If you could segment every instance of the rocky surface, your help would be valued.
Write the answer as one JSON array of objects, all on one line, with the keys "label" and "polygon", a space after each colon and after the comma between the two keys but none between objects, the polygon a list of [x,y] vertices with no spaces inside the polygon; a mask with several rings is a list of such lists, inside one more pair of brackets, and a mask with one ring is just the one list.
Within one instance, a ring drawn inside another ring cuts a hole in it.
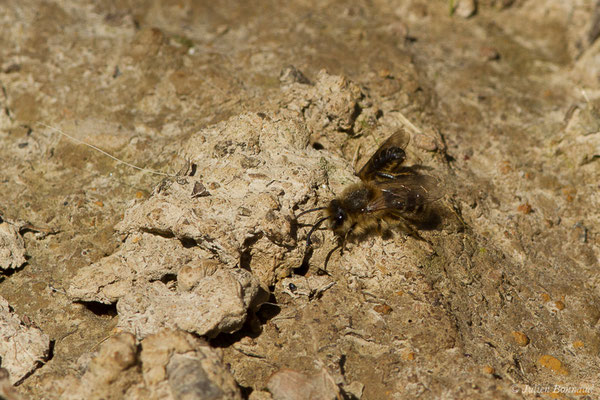
[{"label": "rocky surface", "polygon": [[158,330],[136,345],[136,337],[129,333],[121,333],[113,336],[101,345],[95,354],[85,356],[78,365],[83,372],[80,378],[75,374],[63,378],[55,384],[55,393],[65,399],[117,399],[121,398],[132,399],[241,399],[240,391],[235,381],[221,360],[219,351],[211,348],[204,342],[185,332],[168,330]]},{"label": "rocky surface", "polygon": [[[520,399],[538,395],[565,398],[596,398],[600,393],[597,355],[600,348],[599,202],[600,163],[599,7],[592,1],[467,1],[286,2],[171,2],[167,1],[81,2],[7,1],[0,11],[0,161],[0,267],[5,272],[0,287],[6,314],[16,332],[38,335],[19,351],[2,352],[2,394],[8,398],[171,398],[294,399],[309,396],[373,399],[454,398]],[[342,253],[330,230],[316,230],[309,250],[304,241],[319,213],[296,217],[301,211],[324,205],[358,179],[353,175],[385,139],[400,128],[410,134],[407,165],[420,165],[439,180],[445,196],[429,205],[428,217],[418,226],[422,241],[398,231],[349,243]]]},{"label": "rocky surface", "polygon": [[44,334],[27,316],[20,317],[16,315],[6,300],[0,297],[0,346],[0,356],[2,360],[2,367],[9,375],[7,379],[13,384],[20,383],[48,359],[50,352],[50,341],[48,335]]},{"label": "rocky surface", "polygon": [[26,262],[24,241],[18,229],[14,224],[4,221],[0,222],[0,268],[3,270],[7,270],[16,269],[22,266]]}]

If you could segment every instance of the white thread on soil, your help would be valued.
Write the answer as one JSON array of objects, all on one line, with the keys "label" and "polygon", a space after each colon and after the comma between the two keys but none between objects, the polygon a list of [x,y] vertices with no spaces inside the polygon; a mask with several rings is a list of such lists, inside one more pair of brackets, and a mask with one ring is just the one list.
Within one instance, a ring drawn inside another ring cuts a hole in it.
[{"label": "white thread on soil", "polygon": [[174,175],[140,167],[137,166],[122,160],[95,146],[72,136],[59,129],[45,124],[40,122],[38,124],[52,130],[69,139],[79,144],[81,144],[91,148],[105,155],[118,162],[126,165],[130,167],[144,172],[170,177],[177,177]]}]

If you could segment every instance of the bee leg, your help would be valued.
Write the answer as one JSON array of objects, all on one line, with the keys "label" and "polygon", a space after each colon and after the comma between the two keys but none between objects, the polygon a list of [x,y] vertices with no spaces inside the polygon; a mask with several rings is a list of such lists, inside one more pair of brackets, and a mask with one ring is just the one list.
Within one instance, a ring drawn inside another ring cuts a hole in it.
[{"label": "bee leg", "polygon": [[433,248],[433,243],[421,236],[417,230],[409,224],[405,224],[406,232],[408,235],[412,236],[416,239],[426,243],[426,244],[431,255],[436,255],[437,253],[434,247]]},{"label": "bee leg", "polygon": [[387,220],[383,219],[381,219],[377,221],[377,225],[375,229],[378,234],[382,236],[384,236],[390,233],[390,224]]},{"label": "bee leg", "polygon": [[408,224],[406,224],[406,228],[408,232],[409,235],[421,241],[429,242],[427,240],[421,236],[417,229],[416,229]]},{"label": "bee leg", "polygon": [[346,249],[346,245],[348,237],[352,234],[353,228],[354,230],[355,225],[353,225],[346,233],[343,238],[342,240],[341,247],[341,254],[342,256],[345,249]]},{"label": "bee leg", "polygon": [[412,174],[416,173],[415,169],[413,167],[397,166],[393,172],[393,173],[378,171],[375,174],[376,177],[392,180],[396,179],[400,176],[413,173]]},{"label": "bee leg", "polygon": [[407,225],[409,235],[413,236],[415,239],[428,243],[431,247],[432,243],[430,241],[421,236],[417,229],[416,229],[408,224]]},{"label": "bee leg", "polygon": [[383,178],[389,179],[393,179],[395,178],[394,175],[393,175],[386,173],[382,172],[378,172],[377,171],[376,176]]}]

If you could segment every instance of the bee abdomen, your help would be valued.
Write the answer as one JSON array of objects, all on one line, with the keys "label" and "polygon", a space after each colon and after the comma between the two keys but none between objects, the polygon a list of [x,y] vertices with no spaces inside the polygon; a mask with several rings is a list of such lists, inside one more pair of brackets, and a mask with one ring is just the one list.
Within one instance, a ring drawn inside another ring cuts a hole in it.
[{"label": "bee abdomen", "polygon": [[378,171],[391,170],[399,167],[403,163],[406,158],[406,153],[402,148],[398,147],[390,147],[379,153],[375,155],[373,159],[368,172],[370,173],[374,173]]}]

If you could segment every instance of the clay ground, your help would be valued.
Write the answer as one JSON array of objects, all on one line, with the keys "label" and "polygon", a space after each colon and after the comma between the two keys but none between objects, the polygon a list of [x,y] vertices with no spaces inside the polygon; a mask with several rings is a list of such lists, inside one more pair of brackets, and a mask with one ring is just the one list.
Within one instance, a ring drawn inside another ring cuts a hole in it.
[{"label": "clay ground", "polygon": [[[123,249],[126,234],[114,227],[135,204],[143,204],[166,177],[129,168],[44,126],[57,127],[132,164],[174,175],[196,156],[201,166],[204,154],[187,154],[187,150],[204,147],[224,155],[247,151],[219,147],[226,138],[202,133],[203,129],[222,122],[223,132],[249,132],[264,122],[268,135],[290,120],[302,139],[298,147],[260,143],[268,152],[290,151],[289,174],[278,157],[249,156],[227,174],[245,177],[248,170],[270,162],[277,181],[291,182],[271,217],[292,222],[298,210],[325,203],[340,192],[352,174],[396,127],[404,127],[413,137],[407,150],[442,182],[444,196],[435,203],[440,219],[421,233],[431,244],[398,233],[350,244],[344,254],[327,252],[336,245],[331,233],[316,232],[315,253],[300,269],[307,226],[290,229],[291,240],[254,232],[248,239],[214,252],[224,264],[245,268],[271,293],[267,303],[246,318],[246,324],[210,339],[238,387],[238,397],[287,398],[266,386],[274,373],[291,368],[309,376],[324,369],[345,398],[532,398],[534,393],[552,391],[556,387],[575,393],[538,393],[543,398],[596,398],[600,394],[600,94],[599,9],[593,1],[3,1],[0,8],[0,216],[20,229],[28,262],[3,274],[0,291],[16,314],[49,336],[53,348],[38,368],[20,382],[16,390],[30,399],[55,399],[82,375],[87,361],[109,336],[124,331],[116,301],[79,301],[70,288],[81,270]],[[231,210],[225,206],[214,221],[242,218],[249,230],[263,223],[259,201]],[[209,191],[223,202],[238,201],[227,175],[200,171]],[[96,398],[122,398],[130,387],[146,382],[137,368]],[[332,163],[337,169],[320,181],[293,156],[307,156],[306,166]],[[181,238],[187,255],[207,251],[201,236]],[[294,66],[309,82],[282,74]],[[314,291],[310,297],[291,292],[291,288]]]}]

